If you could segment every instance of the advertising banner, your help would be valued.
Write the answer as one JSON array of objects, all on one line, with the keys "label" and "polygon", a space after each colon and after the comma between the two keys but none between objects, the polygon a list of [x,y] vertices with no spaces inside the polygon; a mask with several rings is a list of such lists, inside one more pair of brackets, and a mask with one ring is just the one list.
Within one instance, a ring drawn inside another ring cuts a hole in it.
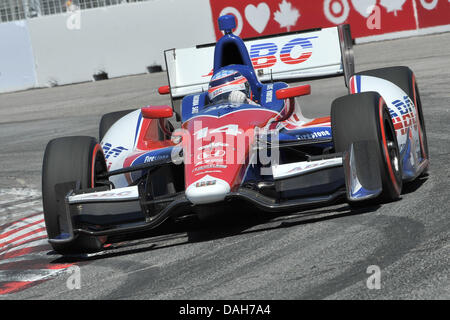
[{"label": "advertising banner", "polygon": [[[210,0],[214,22],[220,15],[231,14],[235,16],[237,21],[237,26],[235,33],[244,38],[254,37],[307,29],[329,27],[344,24],[351,24],[353,38],[359,38],[403,31],[416,30],[420,28],[450,24],[450,2],[446,0],[316,0],[312,1],[298,0],[252,0],[248,1],[234,0]],[[218,39],[221,34],[215,23],[215,32]]]}]

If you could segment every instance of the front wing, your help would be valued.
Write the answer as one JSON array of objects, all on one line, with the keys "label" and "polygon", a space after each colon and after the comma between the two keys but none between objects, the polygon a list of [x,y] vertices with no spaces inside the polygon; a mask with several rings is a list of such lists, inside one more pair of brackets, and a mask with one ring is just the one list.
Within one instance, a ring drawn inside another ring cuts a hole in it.
[{"label": "front wing", "polygon": [[[307,207],[329,204],[345,196],[351,201],[365,200],[379,196],[382,190],[381,181],[377,168],[376,157],[371,157],[374,142],[362,141],[352,145],[349,152],[313,157],[309,161],[286,164],[273,167],[273,186],[280,196],[272,197],[260,191],[258,182],[250,186],[246,184],[226,196],[224,202],[228,204],[239,201],[248,203],[262,211],[276,213],[297,210]],[[170,218],[175,218],[185,215],[195,207],[182,192],[158,197],[153,197],[148,191],[148,179],[127,187],[114,189],[103,187],[83,190],[79,188],[79,183],[75,181],[56,185],[55,189],[59,204],[60,222],[60,235],[48,241],[52,243],[70,243],[80,234],[91,236],[108,236],[138,232],[154,229]],[[151,170],[167,165],[173,165],[169,160],[158,163],[148,163],[107,173],[110,176],[138,170]],[[306,192],[317,189],[322,192]]]}]

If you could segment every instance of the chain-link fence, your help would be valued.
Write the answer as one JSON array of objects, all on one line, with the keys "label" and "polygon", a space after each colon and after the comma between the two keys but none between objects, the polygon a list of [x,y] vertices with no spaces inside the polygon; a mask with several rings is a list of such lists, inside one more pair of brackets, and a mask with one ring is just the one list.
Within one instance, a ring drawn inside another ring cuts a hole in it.
[{"label": "chain-link fence", "polygon": [[4,22],[27,19],[45,15],[59,14],[76,9],[81,9],[81,10],[93,8],[109,6],[135,2],[147,1],[149,0],[0,0],[0,23]]}]

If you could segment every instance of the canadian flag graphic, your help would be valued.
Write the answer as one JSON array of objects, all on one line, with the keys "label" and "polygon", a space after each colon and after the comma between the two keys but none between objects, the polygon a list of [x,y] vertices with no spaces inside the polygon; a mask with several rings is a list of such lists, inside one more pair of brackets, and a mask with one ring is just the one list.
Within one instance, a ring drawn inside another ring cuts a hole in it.
[{"label": "canadian flag graphic", "polygon": [[387,12],[394,12],[396,16],[397,15],[397,11],[402,11],[403,5],[405,4],[406,0],[381,0],[380,3],[380,5],[386,8]]},{"label": "canadian flag graphic", "polygon": [[291,3],[285,0],[283,0],[279,5],[279,10],[274,13],[274,20],[278,22],[281,28],[287,28],[288,33],[291,29],[291,28],[296,26],[298,19],[300,16],[299,10],[294,7],[293,7]]}]

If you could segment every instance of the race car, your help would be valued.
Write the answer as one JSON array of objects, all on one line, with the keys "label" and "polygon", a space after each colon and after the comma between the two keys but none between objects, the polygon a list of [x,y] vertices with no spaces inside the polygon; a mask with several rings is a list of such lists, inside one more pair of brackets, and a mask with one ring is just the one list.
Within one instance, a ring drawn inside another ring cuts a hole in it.
[{"label": "race car", "polygon": [[[414,73],[407,67],[391,67],[355,73],[351,37],[348,26],[311,30],[243,40],[232,33],[236,25],[233,15],[219,17],[219,28],[225,34],[213,45],[204,45],[193,48],[166,50],[165,55],[169,85],[159,88],[160,94],[169,94],[172,102],[181,100],[180,106],[151,106],[105,114],[100,121],[99,138],[82,136],[58,138],[48,142],[43,161],[42,184],[43,206],[49,242],[60,254],[100,251],[108,237],[153,229],[170,219],[216,211],[235,212],[237,208],[252,208],[264,212],[290,212],[313,206],[326,205],[342,199],[352,206],[398,200],[401,196],[403,182],[411,181],[428,171],[429,159],[425,126],[420,96]],[[332,101],[330,116],[313,119],[304,116],[297,98],[311,93],[311,85],[290,86],[281,80],[295,80],[342,75],[349,94]],[[179,123],[177,130],[169,120],[175,115]]]}]

